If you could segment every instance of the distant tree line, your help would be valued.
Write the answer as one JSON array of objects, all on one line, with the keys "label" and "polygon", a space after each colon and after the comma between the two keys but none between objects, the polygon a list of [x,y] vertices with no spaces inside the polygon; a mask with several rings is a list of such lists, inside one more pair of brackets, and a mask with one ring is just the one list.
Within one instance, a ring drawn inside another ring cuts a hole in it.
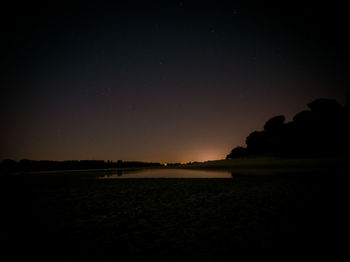
[{"label": "distant tree line", "polygon": [[0,164],[0,172],[3,173],[20,172],[43,171],[66,170],[94,169],[120,168],[135,167],[152,167],[161,166],[162,164],[158,163],[146,162],[130,161],[126,161],[118,160],[117,162],[100,160],[80,160],[58,161],[40,161],[24,159],[17,162],[11,159],[4,159]]},{"label": "distant tree line", "polygon": [[249,134],[246,138],[246,147],[239,146],[235,148],[227,155],[227,159],[250,156],[270,155],[271,156],[290,156],[301,157],[324,156],[350,155],[350,108],[349,99],[345,106],[340,105],[335,100],[320,98],[308,104],[309,109],[296,114],[291,122],[285,123],[285,117],[281,114],[270,119],[266,122],[262,131],[255,131]]}]

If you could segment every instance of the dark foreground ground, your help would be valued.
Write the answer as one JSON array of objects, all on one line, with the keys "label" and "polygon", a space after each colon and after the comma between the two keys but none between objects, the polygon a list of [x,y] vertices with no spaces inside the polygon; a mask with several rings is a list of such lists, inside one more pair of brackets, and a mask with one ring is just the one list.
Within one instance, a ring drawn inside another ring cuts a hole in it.
[{"label": "dark foreground ground", "polygon": [[291,174],[247,176],[239,176],[232,179],[180,179],[100,180],[80,175],[21,175],[0,177],[1,197],[1,226],[2,250],[9,254],[12,262],[19,257],[47,261],[58,260],[63,261],[108,260],[121,261],[142,260],[152,258],[156,261],[226,261],[228,257],[236,257],[237,253],[261,254],[255,250],[263,249],[274,253],[282,251],[282,261],[291,255],[300,254],[305,251],[313,257],[325,254],[337,255],[347,253],[348,245],[348,204],[349,186],[346,175],[331,172],[326,174]]}]

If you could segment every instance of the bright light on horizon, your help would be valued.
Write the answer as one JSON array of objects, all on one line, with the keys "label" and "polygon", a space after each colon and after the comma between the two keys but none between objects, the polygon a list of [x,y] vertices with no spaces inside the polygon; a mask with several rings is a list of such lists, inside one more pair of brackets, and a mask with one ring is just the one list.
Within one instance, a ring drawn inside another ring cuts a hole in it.
[{"label": "bright light on horizon", "polygon": [[220,149],[207,149],[197,150],[193,152],[191,152],[188,156],[184,157],[185,160],[180,162],[195,162],[193,161],[201,162],[213,160],[217,160],[222,159],[225,157],[225,152],[223,152],[222,148]]}]

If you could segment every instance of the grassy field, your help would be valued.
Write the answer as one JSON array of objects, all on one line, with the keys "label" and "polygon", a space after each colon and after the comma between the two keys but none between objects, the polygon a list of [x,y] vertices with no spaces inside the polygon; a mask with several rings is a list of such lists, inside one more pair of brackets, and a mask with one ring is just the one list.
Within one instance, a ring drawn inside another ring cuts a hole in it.
[{"label": "grassy field", "polygon": [[63,261],[93,259],[97,261],[121,260],[126,261],[149,258],[159,261],[179,261],[190,260],[217,261],[229,256],[234,257],[241,251],[262,249],[274,252],[284,250],[288,255],[306,251],[310,253],[337,249],[338,254],[349,247],[343,237],[348,237],[348,180],[346,175],[341,172],[333,172],[329,171],[320,173],[281,173],[272,175],[238,176],[231,179],[137,179],[111,180],[95,179],[93,175],[82,172],[74,175],[72,173],[16,175],[0,177],[2,213],[1,234],[3,250],[8,250],[14,261],[17,256],[24,255],[28,259],[51,261],[55,259]]}]

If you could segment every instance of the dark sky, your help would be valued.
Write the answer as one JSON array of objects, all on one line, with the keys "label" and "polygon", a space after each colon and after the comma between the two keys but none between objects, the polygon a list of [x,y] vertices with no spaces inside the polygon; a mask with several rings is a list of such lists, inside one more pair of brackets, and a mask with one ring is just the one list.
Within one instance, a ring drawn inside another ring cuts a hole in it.
[{"label": "dark sky", "polygon": [[316,5],[262,6],[215,1],[191,3],[187,1],[166,1],[160,3],[128,1],[129,5],[118,0],[113,4],[94,4],[86,1],[76,2],[49,1],[49,4],[15,4],[3,8],[2,29],[3,44],[1,61],[3,75],[1,79],[1,118],[0,159],[7,158],[18,160],[23,158],[60,160],[77,159],[133,160],[169,162],[198,161],[223,158],[235,146],[245,144],[245,137],[252,131],[262,129],[264,122],[275,115],[284,114],[289,122],[296,113],[306,109],[306,104],[320,97],[332,98],[343,104],[349,87],[349,64],[348,15],[345,6]]}]

